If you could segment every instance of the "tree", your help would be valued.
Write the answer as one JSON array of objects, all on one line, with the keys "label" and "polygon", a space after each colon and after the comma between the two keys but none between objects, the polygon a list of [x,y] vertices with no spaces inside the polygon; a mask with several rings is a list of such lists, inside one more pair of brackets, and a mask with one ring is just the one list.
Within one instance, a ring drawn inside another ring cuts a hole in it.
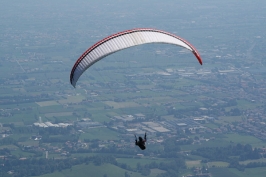
[{"label": "tree", "polygon": [[125,173],[125,177],[130,177],[130,176],[126,170]]}]

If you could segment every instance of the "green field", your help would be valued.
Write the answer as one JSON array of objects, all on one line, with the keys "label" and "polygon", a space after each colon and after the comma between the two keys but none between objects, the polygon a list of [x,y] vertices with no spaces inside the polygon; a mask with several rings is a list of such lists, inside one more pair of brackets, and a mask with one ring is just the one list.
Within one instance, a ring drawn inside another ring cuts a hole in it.
[{"label": "green field", "polygon": [[223,116],[218,118],[220,119],[216,122],[221,123],[227,123],[238,122],[242,121],[242,116]]},{"label": "green field", "polygon": [[259,168],[245,169],[245,171],[243,172],[236,169],[230,168],[209,168],[209,171],[212,173],[213,177],[265,177],[266,169],[266,168]]},{"label": "green field", "polygon": [[201,144],[187,145],[180,145],[181,149],[184,151],[194,150],[198,148],[205,147],[224,147],[230,145],[230,142],[225,140],[216,138],[216,139],[205,142]]},{"label": "green field", "polygon": [[244,176],[239,176],[239,175],[233,172],[231,172],[231,169],[227,168],[209,168],[209,170],[211,173],[213,177],[242,177]]},{"label": "green field", "polygon": [[225,162],[215,161],[213,162],[208,162],[208,166],[211,167],[219,167],[219,168],[223,167],[224,168],[228,167],[229,163]]},{"label": "green field", "polygon": [[125,108],[132,107],[137,107],[141,106],[134,102],[120,102],[108,101],[103,102],[109,106],[113,107],[115,109]]},{"label": "green field", "polygon": [[227,134],[225,139],[226,141],[235,142],[233,143],[249,144],[253,146],[251,147],[262,147],[266,145],[266,143],[261,140],[259,140],[259,139],[252,136],[246,135],[242,135],[234,133],[235,134]]},{"label": "green field", "polygon": [[23,151],[19,149],[18,149],[14,151],[11,151],[11,154],[19,158],[28,158],[30,156],[34,156],[34,153],[31,153]]},{"label": "green field", "polygon": [[143,158],[117,158],[116,161],[120,163],[124,163],[132,167],[132,168],[136,168],[138,164],[143,165],[148,164],[154,162],[159,163],[163,162],[167,162],[172,161],[168,159],[164,159],[154,158],[155,159],[147,158],[143,157]]},{"label": "green field", "polygon": [[86,139],[90,139],[90,140],[94,139],[105,140],[117,140],[119,139],[118,135],[120,135],[116,132],[107,128],[103,128],[105,127],[101,128],[92,128],[85,130],[85,133],[82,133],[79,138],[82,140]]},{"label": "green field", "polygon": [[219,126],[211,123],[208,123],[204,124],[205,127],[212,128],[214,129],[219,127]]},{"label": "green field", "polygon": [[151,172],[149,176],[151,177],[155,177],[160,174],[167,172],[166,171],[158,169],[151,169]]},{"label": "green field", "polygon": [[264,162],[265,163],[266,162],[266,158],[262,158],[262,159],[251,160],[241,161],[238,163],[242,164],[246,165],[246,164],[254,162]]},{"label": "green field", "polygon": [[[52,174],[48,174],[40,176],[41,177],[80,177],[97,176],[101,177],[105,175],[105,174],[109,177],[113,177],[124,176],[126,171],[132,177],[144,177],[144,176],[140,174],[135,172],[131,172],[118,167],[110,164],[104,164],[100,166],[96,166],[92,164],[88,164],[90,165],[79,165],[75,166],[70,169],[61,171],[62,172],[56,172]],[[150,177],[152,176],[147,176]]]},{"label": "green field", "polygon": [[59,103],[55,101],[44,101],[42,102],[36,102],[36,104],[37,104],[41,107],[50,106],[59,105]]},{"label": "green field", "polygon": [[72,116],[73,112],[58,112],[56,113],[46,113],[45,116],[46,117],[48,118],[53,117],[69,116]]},{"label": "green field", "polygon": [[195,160],[193,161],[186,161],[186,165],[188,168],[197,167],[201,167],[202,166],[201,161],[202,160]]},{"label": "green field", "polygon": [[61,104],[78,103],[79,103],[86,97],[79,94],[75,95],[77,96],[69,96],[65,99],[60,99],[58,102]]}]

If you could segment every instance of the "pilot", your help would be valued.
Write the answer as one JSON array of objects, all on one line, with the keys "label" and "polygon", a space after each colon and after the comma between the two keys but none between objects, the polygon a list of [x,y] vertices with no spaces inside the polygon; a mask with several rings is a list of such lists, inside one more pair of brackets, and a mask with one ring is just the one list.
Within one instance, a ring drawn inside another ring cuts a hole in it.
[{"label": "pilot", "polygon": [[147,139],[146,138],[146,131],[145,133],[144,140],[143,138],[139,136],[139,140],[137,140],[136,134],[135,137],[135,145],[140,147],[141,150],[145,150],[146,149],[145,144]]}]

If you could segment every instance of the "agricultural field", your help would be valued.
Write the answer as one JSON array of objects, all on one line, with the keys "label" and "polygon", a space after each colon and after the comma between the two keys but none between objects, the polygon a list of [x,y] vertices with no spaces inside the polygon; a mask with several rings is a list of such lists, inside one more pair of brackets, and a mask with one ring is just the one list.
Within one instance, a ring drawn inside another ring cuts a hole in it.
[{"label": "agricultural field", "polygon": [[248,177],[252,176],[261,177],[265,176],[265,168],[259,168],[247,169],[243,172],[241,172],[237,170],[230,168],[209,168],[210,172],[212,173],[214,177],[225,177],[223,176],[232,177]]},{"label": "agricultural field", "polygon": [[98,139],[103,141],[106,140],[118,140],[119,138],[119,134],[105,127],[101,127],[103,128],[92,128],[85,131],[85,132],[81,134],[79,138],[81,139],[79,140],[90,139]]},{"label": "agricultural field", "polygon": [[186,165],[188,168],[197,167],[202,167],[201,161],[199,160],[196,160],[192,161],[186,161]]},{"label": "agricultural field", "polygon": [[210,162],[206,165],[209,167],[225,168],[228,167],[229,163],[225,162],[220,162],[216,161],[218,162],[213,161],[215,162]]},{"label": "agricultural field", "polygon": [[[81,165],[75,166],[68,170],[63,170],[63,171],[50,174],[43,175],[40,177],[63,177],[67,175],[67,176],[72,177],[80,176],[81,177],[87,177],[88,175],[95,176],[104,176],[104,175],[112,177],[123,176],[124,176],[126,172],[131,176],[134,177],[144,177],[141,174],[127,171],[116,166],[110,164],[100,165],[102,166],[97,166],[90,164],[88,165]],[[150,176],[148,177],[152,177],[154,176]]]},{"label": "agricultural field", "polygon": [[230,142],[244,144],[249,144],[253,146],[254,147],[264,147],[266,146],[266,142],[262,141],[261,140],[256,138],[253,136],[244,135],[234,134],[227,134],[225,140]]}]

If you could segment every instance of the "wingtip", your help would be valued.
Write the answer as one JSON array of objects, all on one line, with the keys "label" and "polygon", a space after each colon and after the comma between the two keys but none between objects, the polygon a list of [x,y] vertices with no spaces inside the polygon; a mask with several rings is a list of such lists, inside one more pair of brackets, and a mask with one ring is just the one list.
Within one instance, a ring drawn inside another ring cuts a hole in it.
[{"label": "wingtip", "polygon": [[200,64],[203,65],[202,60],[200,60]]},{"label": "wingtip", "polygon": [[193,52],[196,57],[198,60],[201,66],[202,64],[203,66],[203,62],[200,56],[197,52]]},{"label": "wingtip", "polygon": [[72,82],[71,85],[74,87],[72,88],[76,88],[74,84]]},{"label": "wingtip", "polygon": [[75,89],[76,87],[75,88],[76,84],[77,83],[73,83],[72,80],[73,79],[70,79],[70,83]]}]

